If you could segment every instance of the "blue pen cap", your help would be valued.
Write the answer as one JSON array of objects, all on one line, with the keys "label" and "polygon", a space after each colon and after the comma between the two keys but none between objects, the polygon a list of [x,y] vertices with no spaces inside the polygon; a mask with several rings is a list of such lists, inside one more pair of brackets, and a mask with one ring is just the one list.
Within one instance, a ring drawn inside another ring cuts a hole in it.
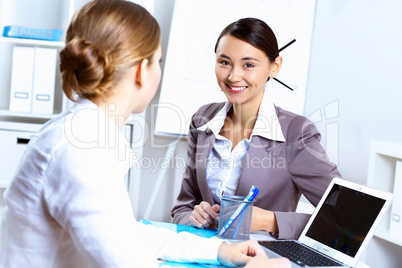
[{"label": "blue pen cap", "polygon": [[252,186],[249,192],[249,193],[245,199],[249,201],[250,201],[254,200],[258,193],[259,193],[259,189],[253,185]]}]

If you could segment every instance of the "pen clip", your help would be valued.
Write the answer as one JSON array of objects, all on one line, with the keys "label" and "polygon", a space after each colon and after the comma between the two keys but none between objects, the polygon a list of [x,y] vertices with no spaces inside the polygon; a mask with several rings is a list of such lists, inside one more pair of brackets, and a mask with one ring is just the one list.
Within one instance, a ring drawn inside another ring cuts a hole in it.
[{"label": "pen clip", "polygon": [[253,201],[257,194],[258,194],[259,190],[260,189],[256,188],[253,184],[248,194],[244,200],[245,201]]}]

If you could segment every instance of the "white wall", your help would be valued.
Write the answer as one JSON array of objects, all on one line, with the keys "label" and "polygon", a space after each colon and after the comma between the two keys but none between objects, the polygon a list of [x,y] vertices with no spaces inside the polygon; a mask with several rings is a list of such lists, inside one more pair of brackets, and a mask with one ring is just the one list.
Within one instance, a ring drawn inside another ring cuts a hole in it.
[{"label": "white wall", "polygon": [[[313,118],[323,136],[322,143],[333,161],[337,163],[344,177],[360,182],[366,182],[367,176],[370,140],[375,139],[393,141],[402,139],[402,87],[400,81],[402,74],[401,64],[402,60],[402,0],[317,0],[317,5],[305,109],[305,115]],[[164,221],[170,221],[169,213],[173,202],[173,196],[177,195],[186,154],[186,141],[177,142],[176,158],[167,169],[165,159],[166,148],[155,148],[155,143],[159,145],[168,144],[175,141],[167,138],[155,138],[152,133],[155,117],[151,105],[144,116],[150,131],[144,136],[147,141],[144,147],[138,150],[144,159],[155,159],[153,164],[148,167],[150,161],[142,163],[143,167],[133,174],[133,180],[140,180],[140,187],[135,189],[133,183],[129,193],[134,194],[139,188],[141,193],[138,208],[135,212],[138,219],[143,218],[158,176],[162,170],[166,169],[166,175],[163,179],[160,191],[156,199],[157,206],[153,209],[149,219]],[[366,263],[372,267],[400,267],[402,262],[401,247],[374,237],[366,251]],[[174,0],[155,0],[155,9],[154,14],[161,26],[163,34],[162,49],[166,51]],[[153,103],[158,103],[159,93],[154,98]],[[321,115],[321,120],[317,119]]]},{"label": "white wall", "polygon": [[[317,4],[315,26],[312,47],[305,114],[308,115],[334,101],[339,101],[339,117],[335,119],[339,124],[339,166],[345,176],[361,181],[365,181],[367,174],[367,168],[370,139],[380,139],[392,141],[402,139],[402,128],[399,124],[402,120],[402,86],[400,80],[402,74],[400,65],[402,60],[402,35],[398,34],[402,28],[402,0],[355,0],[351,1],[343,0],[318,0]],[[316,124],[322,127],[323,134],[325,134],[324,125]]]},{"label": "white wall", "polygon": [[[338,116],[328,120],[323,112],[323,121],[316,124],[323,135],[323,144],[338,144],[338,159],[339,168],[344,177],[361,182],[365,182],[367,177],[370,143],[373,139],[392,141],[402,140],[402,86],[400,81],[402,74],[401,64],[402,60],[402,0],[318,0],[317,5],[306,101],[305,115],[309,116],[317,111],[323,111],[325,107],[334,102],[338,102]],[[402,267],[402,247],[390,243],[374,237],[366,251],[366,263],[373,267]],[[339,128],[338,134],[328,133],[328,128],[331,123]]]}]

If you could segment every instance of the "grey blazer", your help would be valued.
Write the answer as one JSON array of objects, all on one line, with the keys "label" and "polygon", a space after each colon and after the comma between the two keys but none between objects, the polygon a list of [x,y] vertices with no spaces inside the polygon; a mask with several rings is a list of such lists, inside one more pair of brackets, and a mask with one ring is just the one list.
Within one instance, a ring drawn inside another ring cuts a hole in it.
[{"label": "grey blazer", "polygon": [[[275,107],[281,128],[286,141],[282,142],[274,141],[258,136],[253,136],[248,152],[242,163],[242,169],[235,195],[246,196],[253,184],[260,190],[253,205],[274,212],[276,217],[279,229],[279,239],[297,239],[300,235],[310,216],[309,214],[303,214],[295,212],[299,200],[302,193],[315,207],[334,176],[341,177],[335,164],[331,163],[320,143],[320,134],[313,123],[306,118],[284,110],[279,107]],[[189,224],[189,217],[194,207],[202,201],[208,201],[212,206],[215,202],[212,197],[211,192],[206,180],[206,170],[207,160],[215,141],[215,137],[211,130],[202,131],[196,129],[211,120],[225,104],[223,103],[213,103],[201,107],[195,114],[190,125],[188,143],[188,161],[182,182],[181,190],[177,199],[176,203],[171,212],[172,222],[179,224]]]}]

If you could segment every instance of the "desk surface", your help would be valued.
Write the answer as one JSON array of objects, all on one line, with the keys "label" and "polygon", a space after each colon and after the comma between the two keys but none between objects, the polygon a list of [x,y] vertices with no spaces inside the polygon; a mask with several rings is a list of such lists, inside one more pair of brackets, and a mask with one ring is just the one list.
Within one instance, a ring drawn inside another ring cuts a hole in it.
[{"label": "desk surface", "polygon": [[[141,220],[140,222],[153,225],[157,227],[161,227],[169,229],[178,232],[185,231],[196,234],[196,235],[213,239],[217,239],[216,235],[218,230],[208,229],[199,229],[194,227],[183,225],[178,225],[169,223],[144,220]],[[207,268],[224,267],[222,266],[211,265],[205,264],[181,263],[171,262],[159,261],[159,268],[168,268],[172,267],[177,268],[203,268],[209,267]],[[260,240],[276,240],[266,232],[262,231],[258,231],[250,234],[250,239],[262,241]],[[363,262],[364,261],[359,260],[355,268],[371,268]]]}]

